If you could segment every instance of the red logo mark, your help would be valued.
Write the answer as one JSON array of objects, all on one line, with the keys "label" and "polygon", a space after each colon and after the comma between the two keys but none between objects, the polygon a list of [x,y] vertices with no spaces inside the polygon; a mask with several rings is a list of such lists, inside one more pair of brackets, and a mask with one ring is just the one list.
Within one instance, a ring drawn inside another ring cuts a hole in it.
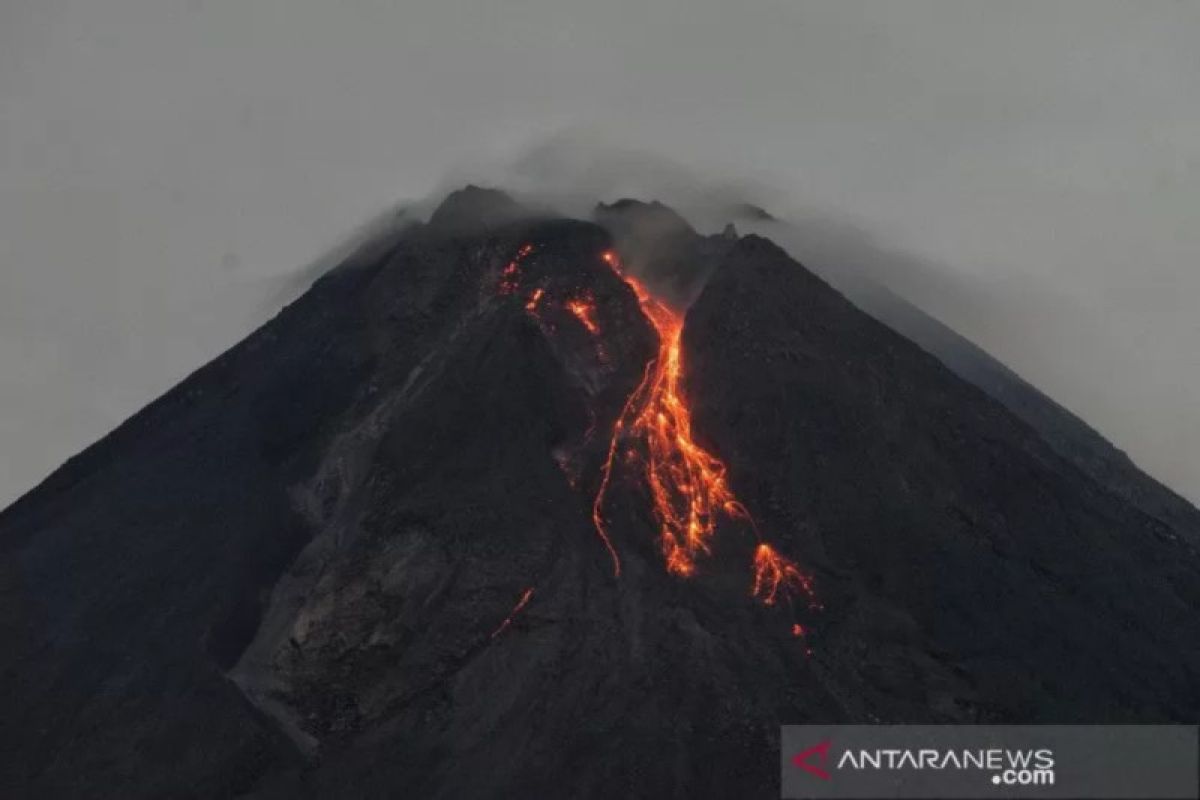
[{"label": "red logo mark", "polygon": [[829,750],[831,746],[831,740],[826,740],[816,745],[804,750],[793,757],[792,763],[796,766],[823,780],[831,780],[831,774],[821,767],[807,762],[813,755],[818,756],[820,764],[824,765],[828,759]]}]

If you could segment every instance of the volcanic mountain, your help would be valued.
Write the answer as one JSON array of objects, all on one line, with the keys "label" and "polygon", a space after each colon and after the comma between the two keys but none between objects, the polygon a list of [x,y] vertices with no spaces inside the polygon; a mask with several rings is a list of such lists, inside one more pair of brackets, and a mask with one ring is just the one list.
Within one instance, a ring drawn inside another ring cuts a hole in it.
[{"label": "volcanic mountain", "polygon": [[378,235],[267,324],[68,463],[0,516],[0,672],[4,797],[777,797],[780,723],[1193,721],[1200,717],[1200,512],[1173,498],[1170,514],[1151,513],[1156,484],[1138,473],[1139,501],[1082,467],[1054,441],[1054,418],[1036,428],[1000,400],[856,306],[764,237],[698,234],[665,206],[622,200],[581,221],[523,207],[497,191],[469,188],[449,196],[431,217]]}]

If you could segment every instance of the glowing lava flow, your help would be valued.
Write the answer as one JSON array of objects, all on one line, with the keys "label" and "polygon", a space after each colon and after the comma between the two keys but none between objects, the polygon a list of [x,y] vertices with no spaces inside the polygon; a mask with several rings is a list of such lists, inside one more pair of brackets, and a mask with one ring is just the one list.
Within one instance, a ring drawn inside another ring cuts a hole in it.
[{"label": "glowing lava flow", "polygon": [[521,262],[532,253],[534,248],[532,244],[526,243],[520,247],[515,255],[501,272],[499,290],[501,294],[510,294],[516,291],[519,287],[521,275]]},{"label": "glowing lava flow", "polygon": [[[766,605],[774,605],[780,590],[801,592],[811,599],[815,596],[811,579],[803,573],[791,562],[777,553],[771,546],[765,543],[760,543],[755,551],[754,564],[754,581],[752,595]],[[795,625],[792,630],[795,635],[803,635],[803,626]]]},{"label": "glowing lava flow", "polygon": [[[655,516],[660,526],[660,544],[668,571],[683,576],[694,574],[696,557],[708,553],[719,512],[746,517],[745,511],[728,486],[724,465],[696,443],[692,435],[690,413],[680,388],[682,373],[681,341],[682,316],[656,299],[635,279],[623,276],[635,292],[643,312],[657,330],[660,340],[658,356],[649,364],[643,380],[632,395],[616,425],[605,472],[611,471],[613,455],[622,436],[630,436],[644,444],[644,469]],[[602,493],[597,499],[595,516],[602,520],[599,510],[603,502]]]},{"label": "glowing lava flow", "polygon": [[[602,511],[618,450],[624,438],[631,438],[642,446],[629,451],[634,458],[640,457],[659,530],[660,545],[668,572],[685,577],[694,574],[698,557],[709,554],[719,515],[745,519],[758,535],[750,515],[729,486],[724,464],[694,441],[690,411],[680,385],[683,373],[681,338],[683,327],[683,315],[652,296],[639,281],[621,273],[615,254],[605,252],[604,259],[633,288],[642,310],[659,335],[659,354],[647,366],[642,381],[628,399],[615,425],[593,510],[595,527],[613,557],[615,574],[620,575],[620,563],[607,532]],[[760,543],[755,553],[753,597],[768,605],[774,605],[780,592],[802,591],[814,605],[811,579],[796,566],[765,543]]]},{"label": "glowing lava flow", "polygon": [[510,613],[496,629],[491,634],[490,638],[495,638],[505,631],[512,623],[514,619],[526,606],[534,594],[535,588],[531,587],[526,589]]},{"label": "glowing lava flow", "polygon": [[[659,353],[646,366],[641,381],[627,399],[615,423],[592,509],[595,528],[611,557],[615,576],[621,576],[621,561],[608,532],[603,509],[619,450],[624,452],[626,462],[640,466],[651,498],[652,510],[659,527],[659,543],[668,572],[685,578],[696,573],[698,559],[711,553],[711,542],[721,515],[744,520],[760,540],[754,551],[752,597],[766,606],[774,606],[781,597],[791,606],[794,594],[804,595],[811,609],[819,608],[811,578],[762,540],[751,516],[730,488],[724,464],[693,439],[690,410],[683,392],[682,314],[654,297],[638,280],[622,272],[615,253],[603,253],[604,261],[633,289],[641,309],[659,336]],[[564,307],[597,340],[603,358],[603,346],[594,297],[587,291],[565,300]],[[499,293],[512,295],[520,288],[523,262],[533,251],[533,244],[523,244],[500,274]],[[525,310],[537,319],[546,296],[544,288],[535,288],[526,299]],[[534,594],[530,587],[492,637],[503,632]],[[792,628],[793,636],[805,637],[806,629],[797,622]]]},{"label": "glowing lava flow", "polygon": [[536,314],[538,306],[544,294],[544,289],[537,287],[531,295],[525,305],[525,309],[532,314]]},{"label": "glowing lava flow", "polygon": [[567,300],[566,307],[593,336],[600,336],[600,328],[596,318],[595,300],[590,294],[585,294],[581,297]]}]

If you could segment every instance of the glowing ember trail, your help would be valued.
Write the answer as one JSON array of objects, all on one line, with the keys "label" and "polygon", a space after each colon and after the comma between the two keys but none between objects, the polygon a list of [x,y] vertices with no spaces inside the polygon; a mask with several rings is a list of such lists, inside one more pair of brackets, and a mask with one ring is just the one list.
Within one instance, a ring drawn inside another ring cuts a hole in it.
[{"label": "glowing ember trail", "polygon": [[489,635],[494,639],[506,630],[512,623],[514,619],[526,606],[534,594],[535,588],[531,587],[526,589],[510,613],[496,629]]},{"label": "glowing ember trail", "polygon": [[536,313],[537,308],[544,294],[544,289],[538,287],[531,295],[525,306],[526,310],[531,313]]},{"label": "glowing ember trail", "polygon": [[[774,605],[781,588],[785,591],[799,591],[808,597],[811,601],[814,595],[811,579],[800,571],[794,564],[779,554],[767,543],[760,543],[756,550],[754,560],[754,581],[752,595],[768,606]],[[795,635],[803,635],[803,628],[797,625],[792,628]]]},{"label": "glowing ember trail", "polygon": [[[758,535],[750,515],[729,486],[724,464],[693,439],[690,410],[680,386],[683,373],[681,338],[683,327],[683,315],[652,296],[639,281],[621,273],[616,255],[607,251],[602,258],[633,288],[642,310],[659,335],[659,354],[647,366],[641,382],[628,399],[615,425],[593,510],[594,526],[612,555],[615,574],[620,575],[620,562],[608,536],[602,511],[620,441],[628,436],[642,445],[640,458],[659,528],[660,545],[668,572],[685,577],[695,573],[697,558],[709,554],[719,515],[744,519]],[[800,591],[815,605],[811,579],[765,543],[760,543],[755,554],[753,596],[766,605],[775,605],[778,593]],[[628,453],[637,459],[639,451],[631,449]]]},{"label": "glowing ember trail", "polygon": [[565,303],[567,308],[593,336],[600,335],[600,328],[596,318],[595,299],[589,294],[585,294],[581,297],[569,300]]},{"label": "glowing ember trail", "polygon": [[526,243],[520,247],[514,257],[501,272],[499,289],[501,294],[511,294],[519,288],[520,278],[520,269],[522,261],[531,254],[534,248],[532,244]]}]

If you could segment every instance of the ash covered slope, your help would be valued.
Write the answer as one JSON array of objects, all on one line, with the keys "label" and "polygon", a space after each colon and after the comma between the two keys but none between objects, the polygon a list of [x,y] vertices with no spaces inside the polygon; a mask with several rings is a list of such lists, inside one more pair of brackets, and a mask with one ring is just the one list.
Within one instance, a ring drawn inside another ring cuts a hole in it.
[{"label": "ash covered slope", "polygon": [[685,330],[698,423],[744,481],[746,499],[767,527],[799,534],[793,545],[824,578],[830,608],[822,662],[855,690],[852,704],[868,719],[883,709],[939,709],[954,716],[1011,721],[1194,720],[1200,712],[1200,567],[1192,540],[1098,484],[1056,453],[1016,416],[911,343],[857,309],[766,239],[746,237],[729,253],[689,312]]},{"label": "ash covered slope", "polygon": [[846,289],[849,297],[863,309],[934,355],[953,371],[994,398],[1035,429],[1054,450],[1085,473],[1149,515],[1160,520],[1178,533],[1200,545],[1200,512],[1190,502],[1139,469],[1129,456],[1104,438],[1100,433],[977,346],[886,288],[865,282]]},{"label": "ash covered slope", "polygon": [[[446,797],[777,796],[777,724],[796,721],[1192,720],[1200,713],[1197,555],[1166,526],[1139,514],[1052,454],[1030,429],[913,345],[867,317],[764,240],[673,231],[712,280],[686,318],[684,354],[698,437],[730,466],[732,484],[776,546],[814,575],[824,612],[765,607],[749,596],[752,537],[737,519],[721,523],[711,555],[688,580],[666,574],[644,486],[630,469],[615,472],[604,514],[622,568],[619,580],[591,517],[612,428],[658,345],[633,291],[603,261],[610,233],[589,223],[531,217],[500,194],[471,189],[451,196],[430,221],[376,241],[256,333],[68,464],[0,517],[0,674],[5,796],[387,796]],[[791,635],[798,619],[812,634]]]}]

